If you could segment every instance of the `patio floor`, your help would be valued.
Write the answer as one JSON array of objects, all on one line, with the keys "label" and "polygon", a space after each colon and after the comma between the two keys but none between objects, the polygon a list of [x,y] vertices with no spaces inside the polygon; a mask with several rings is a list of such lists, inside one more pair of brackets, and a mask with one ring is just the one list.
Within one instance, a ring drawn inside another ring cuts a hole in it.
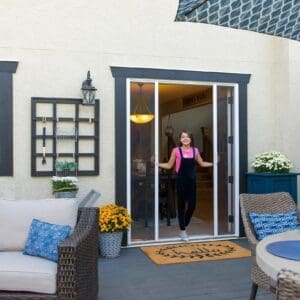
[{"label": "patio floor", "polygon": [[[120,299],[129,300],[202,300],[249,299],[251,287],[250,272],[251,263],[250,258],[236,259],[232,259],[216,261],[168,265],[156,265],[138,248],[122,249],[120,258],[113,259],[99,258],[99,300],[118,300]],[[256,300],[274,300],[276,296],[262,289],[258,289]],[[242,246],[247,247],[247,239],[240,239],[233,241]]]}]

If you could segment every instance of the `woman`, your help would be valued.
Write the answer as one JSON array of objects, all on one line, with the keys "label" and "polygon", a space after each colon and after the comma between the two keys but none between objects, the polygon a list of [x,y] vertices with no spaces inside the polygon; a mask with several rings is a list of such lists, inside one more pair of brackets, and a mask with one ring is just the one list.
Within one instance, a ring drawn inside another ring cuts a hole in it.
[{"label": "woman", "polygon": [[176,184],[178,203],[178,218],[180,230],[179,236],[183,240],[187,241],[189,239],[185,229],[189,224],[196,206],[196,174],[195,161],[202,167],[212,167],[214,163],[204,161],[201,157],[198,149],[193,146],[193,138],[192,134],[186,131],[182,131],[179,136],[179,147],[173,148],[170,158],[168,162],[159,164],[159,167],[165,169],[171,169],[175,164],[177,176],[176,180]]}]

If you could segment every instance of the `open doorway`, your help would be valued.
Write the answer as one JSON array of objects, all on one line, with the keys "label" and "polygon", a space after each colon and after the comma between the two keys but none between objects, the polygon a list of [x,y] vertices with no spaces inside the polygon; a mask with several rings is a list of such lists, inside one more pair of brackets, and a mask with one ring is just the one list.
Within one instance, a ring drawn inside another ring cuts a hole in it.
[{"label": "open doorway", "polygon": [[[212,112],[212,86],[162,83],[159,87],[159,153],[160,161],[166,161],[169,159],[172,149],[178,145],[179,135],[182,130],[193,133],[194,145],[199,151],[203,159],[207,161],[213,161]],[[213,172],[212,168],[201,168],[197,166],[197,176],[196,207],[188,231],[190,237],[208,236],[213,235],[214,231],[213,212]],[[159,174],[160,182],[159,198],[160,216],[159,237],[163,239],[176,237],[178,235],[177,204],[177,198],[175,188],[175,170],[167,171],[161,169]]]},{"label": "open doorway", "polygon": [[[132,82],[152,83],[153,90],[152,95],[153,104],[151,108],[155,114],[152,124],[156,136],[153,140],[155,153],[155,160],[158,161],[159,155],[158,139],[159,133],[159,114],[158,110],[159,96],[159,84],[163,83],[212,86],[213,96],[213,142],[214,160],[219,156],[225,157],[225,161],[213,166],[213,170],[214,216],[214,236],[202,237],[211,239],[238,237],[243,231],[239,214],[239,194],[246,191],[247,183],[245,174],[248,168],[248,139],[247,130],[248,126],[247,115],[247,89],[251,74],[181,70],[171,69],[133,68],[112,66],[111,71],[115,81],[115,188],[115,200],[117,204],[125,206],[131,211],[132,182],[131,171],[131,143],[130,128],[132,124],[130,120],[132,91]],[[158,190],[157,188],[154,192],[154,201],[155,225],[150,239],[134,240],[134,227],[128,231],[126,240],[123,245],[138,245],[156,242],[160,242],[159,236]],[[228,116],[218,121],[218,101],[226,101],[227,106],[224,112]],[[218,146],[218,128],[223,128],[223,134],[227,133],[227,140],[222,137],[223,143],[222,149]],[[158,168],[154,166],[154,186],[158,187]],[[219,97],[219,93],[222,88],[226,89],[225,97]],[[219,167],[224,167],[224,173],[218,171]],[[218,201],[227,201],[223,205],[219,205]],[[223,187],[219,188],[218,183],[223,181]],[[224,210],[220,215],[219,210]],[[139,219],[142,220],[142,212]],[[220,149],[222,153],[217,153]],[[223,198],[219,199],[221,194]]]},{"label": "open doorway", "polygon": [[[174,170],[166,171],[160,170],[157,166],[158,162],[167,161],[173,148],[177,146],[179,133],[183,130],[194,133],[194,146],[198,148],[204,160],[217,162],[220,158],[221,164],[215,164],[213,168],[197,168],[196,208],[187,231],[191,239],[197,239],[231,235],[235,233],[234,220],[235,208],[233,183],[229,180],[234,171],[234,159],[232,143],[234,131],[233,126],[233,106],[234,86],[192,83],[128,80],[128,92],[127,152],[127,161],[128,183],[127,204],[134,221],[129,234],[129,244],[139,244],[163,241],[174,241],[179,239],[178,234],[179,229],[177,217],[176,174]],[[143,113],[138,113],[142,106],[144,115],[148,114],[147,120],[137,120],[143,117]]]}]

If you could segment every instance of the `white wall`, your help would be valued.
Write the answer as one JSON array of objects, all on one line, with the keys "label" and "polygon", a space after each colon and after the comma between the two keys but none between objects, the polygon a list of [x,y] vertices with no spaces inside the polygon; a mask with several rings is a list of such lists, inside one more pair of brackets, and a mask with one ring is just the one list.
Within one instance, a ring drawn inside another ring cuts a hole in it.
[{"label": "white wall", "polygon": [[0,5],[0,60],[19,61],[19,66],[14,78],[14,178],[0,178],[0,196],[12,198],[35,197],[50,197],[50,178],[30,178],[30,98],[34,96],[47,97],[80,97],[80,87],[89,69],[94,83],[97,88],[100,99],[100,175],[96,177],[80,177],[80,197],[93,187],[103,194],[101,203],[114,201],[114,177],[115,173],[114,152],[114,83],[109,66],[162,68],[188,70],[240,73],[248,73],[252,75],[248,89],[248,108],[249,160],[258,152],[275,148],[286,153],[292,160],[298,171],[300,170],[300,146],[298,130],[299,120],[297,112],[299,108],[299,63],[300,43],[261,34],[196,23],[174,22],[178,1],[170,0],[161,1],[157,0],[148,1],[132,0],[125,1],[113,0],[108,1],[86,0],[49,1],[43,0],[1,0]]},{"label": "white wall", "polygon": [[[300,125],[300,103],[299,99],[300,91],[299,77],[300,69],[300,59],[299,42],[292,42],[287,49],[289,57],[289,62],[283,61],[279,67],[279,72],[281,75],[281,80],[284,77],[288,78],[288,83],[282,88],[283,92],[279,95],[277,111],[277,129],[280,136],[277,142],[279,147],[282,147],[287,156],[292,160],[295,170],[300,171],[300,135],[299,131]],[[283,86],[284,81],[283,82],[278,82],[278,85]],[[283,69],[286,72],[282,72]]]},{"label": "white wall", "polygon": [[[174,132],[173,137],[177,146],[179,139],[179,135],[182,130],[185,130],[192,133],[194,138],[195,147],[198,147],[200,151],[203,151],[203,141],[202,136],[201,127],[207,127],[212,128],[212,104],[206,105],[176,113],[172,114],[171,115],[169,123],[173,128]],[[162,117],[162,125],[163,133],[168,123],[168,116]],[[164,134],[162,141],[163,145],[167,150],[167,138]]]}]

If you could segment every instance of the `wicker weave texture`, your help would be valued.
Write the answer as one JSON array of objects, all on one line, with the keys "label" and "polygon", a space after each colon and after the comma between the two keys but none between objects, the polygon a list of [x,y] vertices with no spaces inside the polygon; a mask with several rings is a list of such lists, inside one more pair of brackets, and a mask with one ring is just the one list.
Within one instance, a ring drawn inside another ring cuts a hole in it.
[{"label": "wicker weave texture", "polygon": [[0,299],[33,300],[51,300],[55,299],[64,300],[90,300],[97,299],[98,289],[98,213],[99,213],[97,208],[82,208],[79,212],[78,222],[71,236],[61,243],[59,250],[57,277],[57,293],[53,295],[36,293],[14,292],[0,291]]},{"label": "wicker weave texture", "polygon": [[290,194],[285,192],[280,193],[262,194],[240,194],[240,200],[241,214],[245,230],[246,235],[252,252],[253,258],[252,262],[251,277],[252,281],[258,285],[259,287],[267,289],[273,292],[275,291],[270,279],[258,266],[256,262],[256,246],[258,242],[253,227],[249,218],[249,212],[262,213],[284,213],[296,209],[296,206]]},{"label": "wicker weave texture", "polygon": [[300,274],[292,271],[290,270],[283,269],[278,273],[277,280],[277,299],[280,300],[299,300],[300,298]]}]

